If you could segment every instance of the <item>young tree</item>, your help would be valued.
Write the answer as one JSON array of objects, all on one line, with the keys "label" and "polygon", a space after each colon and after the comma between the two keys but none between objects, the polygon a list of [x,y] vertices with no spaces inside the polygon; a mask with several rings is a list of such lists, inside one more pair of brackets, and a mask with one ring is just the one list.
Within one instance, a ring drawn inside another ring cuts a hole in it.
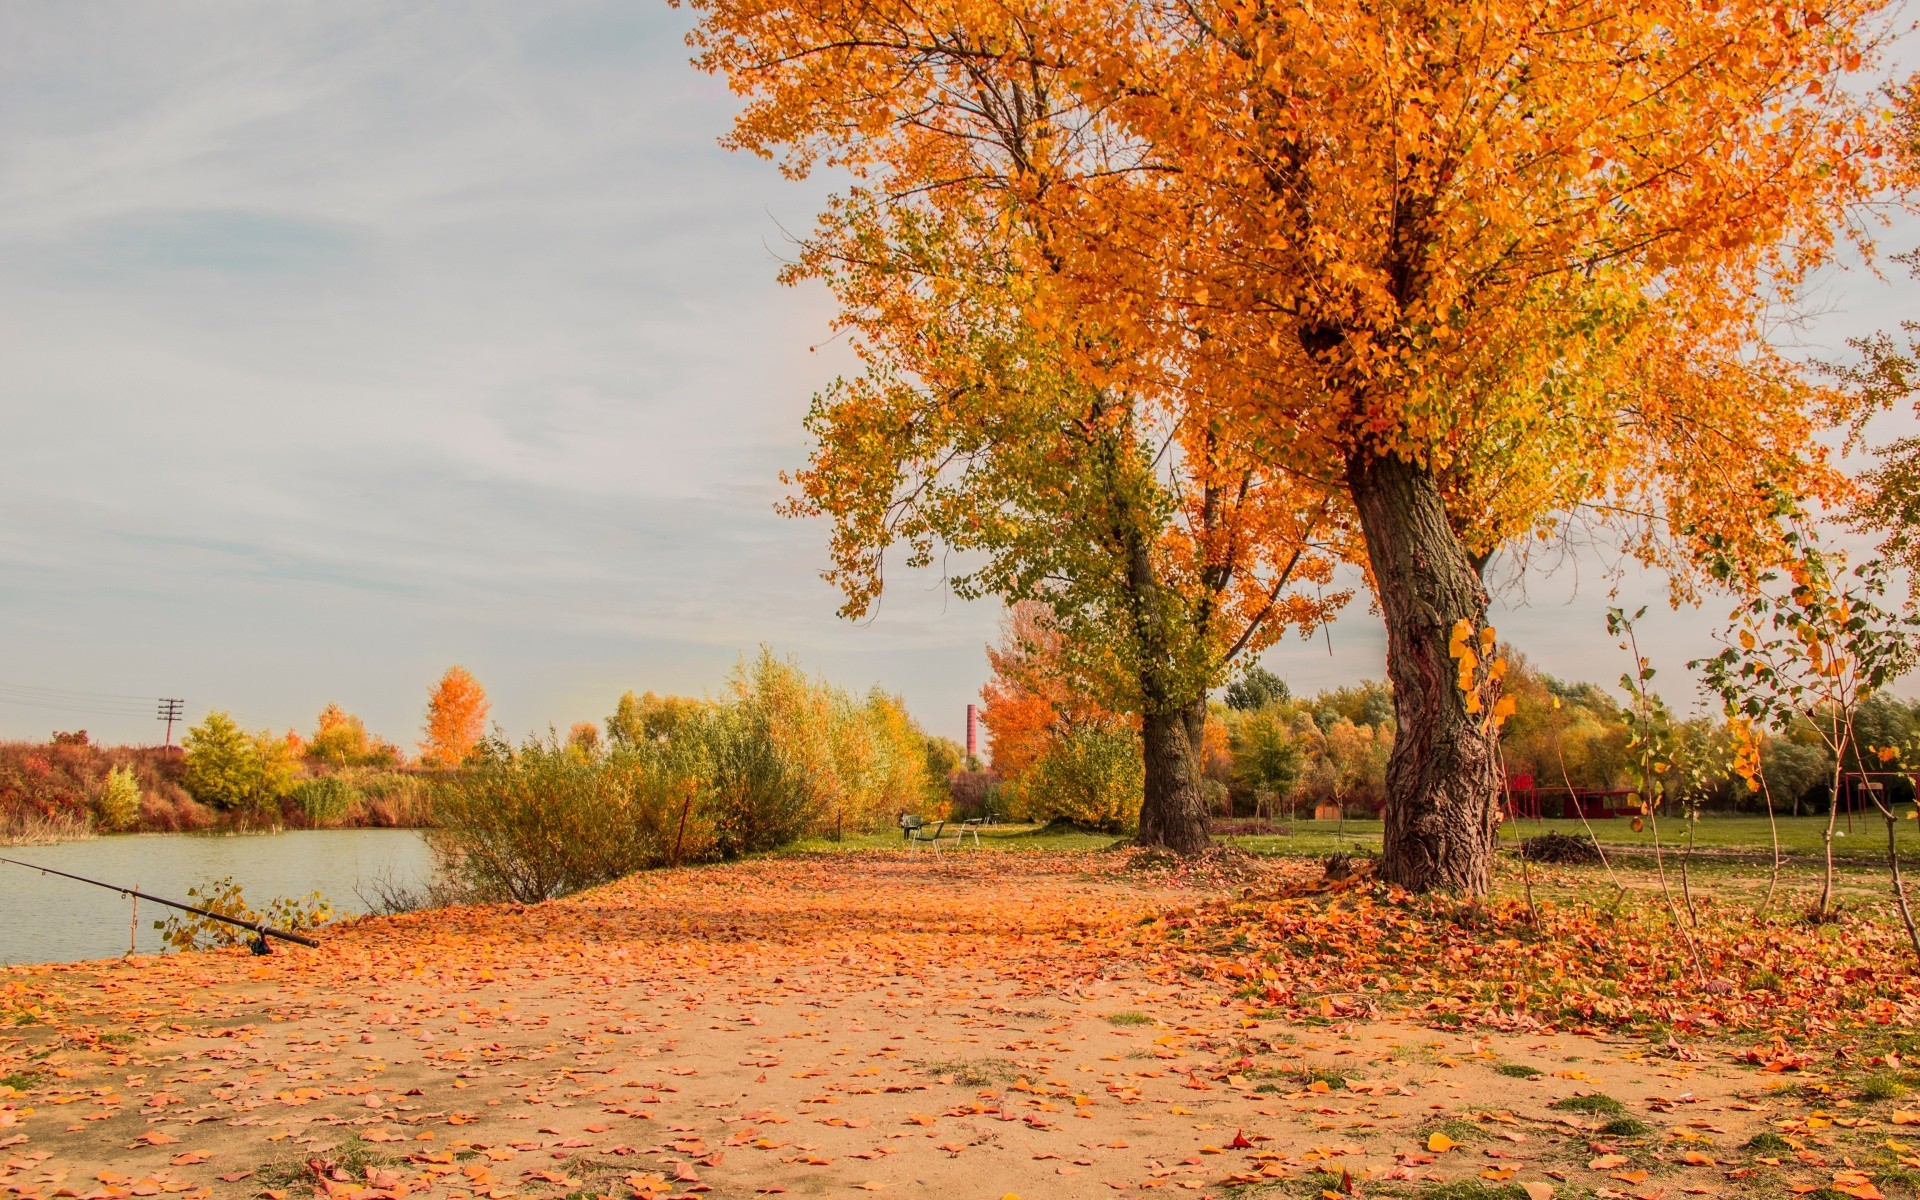
[{"label": "young tree", "polygon": [[485,735],[489,703],[483,688],[464,667],[456,665],[448,669],[433,690],[427,708],[424,740],[420,743],[421,761],[428,766],[451,767],[461,763]]},{"label": "young tree", "polygon": [[344,710],[336,703],[329,703],[319,714],[314,735],[306,744],[306,756],[341,767],[358,764],[368,755],[369,739],[362,719]]},{"label": "young tree", "polygon": [[[1783,733],[1799,722],[1815,731],[1830,760],[1830,805],[1823,837],[1825,868],[1816,916],[1826,918],[1833,899],[1833,838],[1850,764],[1856,771],[1886,746],[1860,745],[1860,712],[1877,692],[1912,669],[1920,659],[1920,615],[1892,611],[1883,605],[1888,573],[1885,562],[1875,559],[1846,571],[1844,557],[1825,552],[1801,516],[1787,508],[1779,514],[1795,558],[1785,572],[1770,570],[1751,577],[1735,554],[1719,552],[1712,563],[1722,581],[1748,590],[1745,601],[1731,615],[1721,654],[1689,665],[1703,669],[1707,686],[1721,696],[1728,712],[1771,724]],[[1890,843],[1889,859],[1897,889],[1900,871]]]},{"label": "young tree", "polygon": [[[978,0],[929,8],[888,0],[697,0],[701,62],[751,98],[730,140],[802,174],[824,161],[855,181],[828,209],[798,274],[827,277],[875,358],[864,422],[827,414],[854,466],[808,498],[842,522],[840,570],[877,582],[874,554],[942,478],[942,516],[904,534],[1101,547],[1078,526],[1021,519],[1036,488],[1074,497],[1063,517],[1108,518],[1140,491],[1108,462],[1197,462],[1192,487],[1163,508],[1182,513],[1250,460],[1286,480],[1284,510],[1318,512],[1294,488],[1319,492],[1357,532],[1386,623],[1398,730],[1389,769],[1382,877],[1412,889],[1486,890],[1499,781],[1493,737],[1453,683],[1450,631],[1485,626],[1487,558],[1577,520],[1614,524],[1634,554],[1684,570],[1694,548],[1674,528],[1764,541],[1752,496],[1769,481],[1828,499],[1845,491],[1813,440],[1828,401],[1762,337],[1770,306],[1833,253],[1835,225],[1900,171],[1878,103],[1850,85],[1874,60],[1884,0],[1793,2],[1419,0],[1391,5],[1335,0],[1313,6],[1101,1],[1049,6]],[[1236,523],[1184,530],[1196,579],[1242,531]],[[1133,432],[1149,410],[1177,428],[1182,454],[1143,455]],[[1031,585],[1058,572],[1059,557],[1020,558],[1008,578]],[[998,480],[969,472],[983,457],[1006,468]],[[1209,590],[1169,590],[1205,609]]]},{"label": "young tree", "polygon": [[988,731],[993,769],[1005,780],[1018,781],[1068,730],[1084,726],[1123,724],[1126,718],[1096,701],[1088,682],[1077,674],[1047,607],[1033,601],[1013,604],[1002,616],[1000,645],[986,647],[991,676],[982,689],[981,723]]},{"label": "young tree", "polygon": [[213,711],[183,737],[184,754],[182,784],[197,801],[224,812],[247,813],[270,805],[291,790],[297,768],[296,736],[290,731],[282,737],[266,732],[250,734],[240,728],[226,712]]},{"label": "young tree", "polygon": [[1269,816],[1273,814],[1273,803],[1284,798],[1290,801],[1303,772],[1303,749],[1286,714],[1277,706],[1264,706],[1243,716],[1234,726],[1232,738],[1232,756],[1235,774],[1239,782],[1254,795],[1257,803],[1264,802]]}]

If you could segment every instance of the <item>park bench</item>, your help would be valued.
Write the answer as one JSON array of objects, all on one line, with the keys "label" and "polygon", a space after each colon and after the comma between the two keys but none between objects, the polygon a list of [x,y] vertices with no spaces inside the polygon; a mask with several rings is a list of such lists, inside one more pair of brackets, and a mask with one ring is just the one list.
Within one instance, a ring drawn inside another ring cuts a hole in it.
[{"label": "park bench", "polygon": [[983,822],[979,819],[968,820],[959,824],[950,836],[943,833],[948,822],[944,820],[930,824],[921,816],[903,813],[899,821],[904,840],[910,851],[922,845],[929,846],[936,850],[940,848],[943,838],[949,838],[957,848],[970,833],[976,847],[980,846],[978,828]]},{"label": "park bench", "polygon": [[945,821],[929,824],[922,818],[910,815],[902,819],[902,825],[906,841],[910,852],[923,844],[938,851],[940,837],[945,825]]}]

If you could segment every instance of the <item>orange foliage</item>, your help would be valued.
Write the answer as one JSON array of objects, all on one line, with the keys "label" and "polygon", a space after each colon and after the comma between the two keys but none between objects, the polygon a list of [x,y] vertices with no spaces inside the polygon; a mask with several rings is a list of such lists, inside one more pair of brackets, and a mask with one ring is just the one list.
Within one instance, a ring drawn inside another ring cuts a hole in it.
[{"label": "orange foliage", "polygon": [[988,731],[992,766],[1003,778],[1012,781],[1022,777],[1066,729],[1079,725],[1120,723],[1129,719],[1099,705],[1066,661],[1060,636],[1044,604],[1028,601],[1013,605],[1002,619],[1002,645],[986,649],[993,677],[982,689],[983,710],[979,718]]},{"label": "orange foliage", "polygon": [[489,703],[481,684],[463,667],[455,665],[444,673],[429,699],[424,739],[420,744],[422,763],[432,766],[453,766],[461,762],[485,734]]}]

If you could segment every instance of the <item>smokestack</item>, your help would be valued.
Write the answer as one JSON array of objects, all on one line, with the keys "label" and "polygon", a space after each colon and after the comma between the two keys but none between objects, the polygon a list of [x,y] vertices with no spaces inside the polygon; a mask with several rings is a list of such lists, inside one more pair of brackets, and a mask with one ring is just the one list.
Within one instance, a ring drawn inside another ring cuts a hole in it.
[{"label": "smokestack", "polygon": [[969,703],[966,710],[966,752],[969,758],[975,757],[977,753],[977,705]]}]

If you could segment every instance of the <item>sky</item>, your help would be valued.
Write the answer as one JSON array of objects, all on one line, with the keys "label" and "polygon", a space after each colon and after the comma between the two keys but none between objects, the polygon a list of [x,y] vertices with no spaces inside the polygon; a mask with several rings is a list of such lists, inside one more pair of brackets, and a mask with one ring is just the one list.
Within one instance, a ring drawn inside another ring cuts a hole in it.
[{"label": "sky", "polygon": [[[1000,615],[994,602],[961,602],[930,572],[893,571],[879,616],[849,624],[825,582],[827,528],[776,516],[781,470],[804,462],[808,397],[849,365],[822,291],[780,287],[774,275],[830,189],[719,146],[738,101],[687,63],[688,14],[648,0],[517,2],[12,0],[0,17],[0,733],[22,739],[85,726],[101,741],[157,742],[152,698],[183,697],[190,720],[221,708],[249,727],[310,730],[321,706],[337,701],[391,740],[414,742],[430,685],[453,662],[481,679],[509,736],[603,718],[624,689],[711,693],[741,654],[765,643],[845,687],[898,692],[929,731],[959,737]],[[1493,619],[1530,658],[1554,675],[1612,680],[1625,663],[1602,626],[1611,585],[1591,554],[1501,597]],[[1384,639],[1363,598],[1329,631],[1270,650],[1265,662],[1302,691],[1384,674]],[[1914,311],[1920,288],[1855,271],[1824,280],[1810,351]],[[1690,701],[1680,664],[1704,653],[1718,612],[1669,612],[1659,578],[1620,579],[1622,603],[1651,605],[1646,633],[1669,693]],[[1902,226],[1888,245],[1920,243],[1920,228]]]}]

